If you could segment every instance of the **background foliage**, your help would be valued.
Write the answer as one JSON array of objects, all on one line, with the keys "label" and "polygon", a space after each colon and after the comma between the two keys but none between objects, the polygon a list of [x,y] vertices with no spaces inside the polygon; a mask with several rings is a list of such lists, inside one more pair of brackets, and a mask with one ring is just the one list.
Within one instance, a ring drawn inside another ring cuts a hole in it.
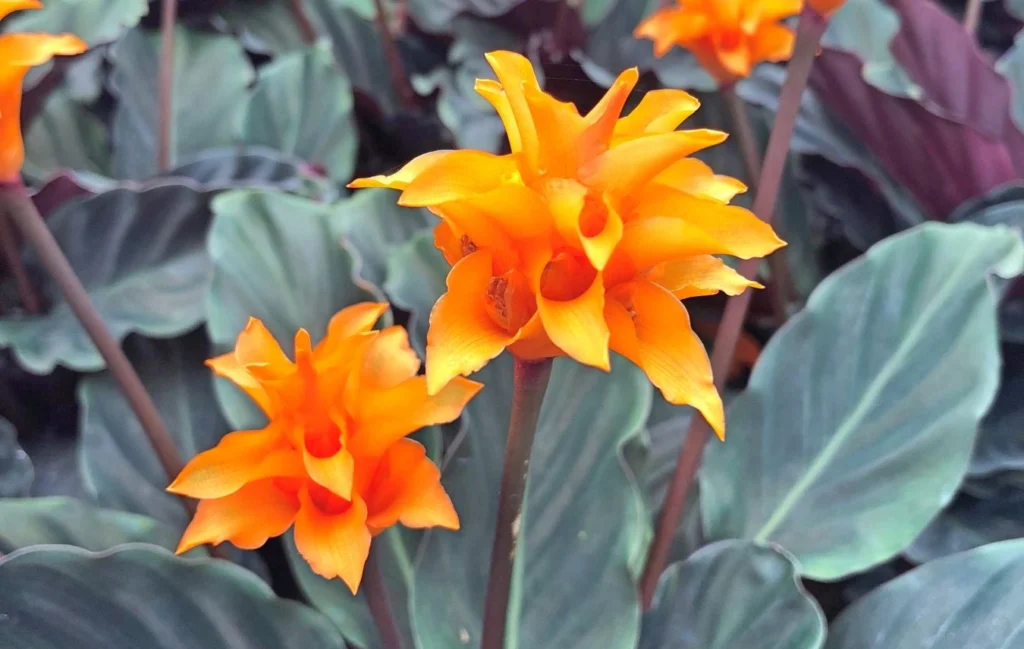
[{"label": "background foliage", "polygon": [[[776,218],[793,281],[792,319],[777,330],[767,294],[757,294],[728,394],[729,441],[710,445],[651,611],[642,614],[635,594],[653,524],[692,412],[666,405],[623,358],[608,375],[559,361],[544,405],[517,557],[508,648],[713,649],[993,648],[1022,643],[1024,518],[1024,267],[1024,51],[1019,37],[1024,6],[1015,0],[986,2],[977,37],[962,30],[957,0],[849,0],[830,25],[800,109]],[[46,0],[46,8],[5,20],[4,30],[75,31],[91,50],[31,72],[25,93],[26,177],[34,200],[115,335],[122,341],[186,458],[212,446],[229,430],[260,424],[260,414],[231,385],[213,380],[201,361],[227,348],[252,314],[287,345],[300,325],[319,338],[333,312],[356,301],[388,298],[422,354],[429,310],[443,290],[447,265],[433,245],[429,212],[398,208],[390,191],[345,191],[349,179],[389,171],[421,152],[449,146],[503,151],[501,122],[472,90],[474,78],[491,76],[482,52],[500,47],[528,53],[549,93],[589,110],[618,71],[636,64],[643,74],[636,94],[662,86],[689,88],[704,104],[686,126],[734,130],[714,84],[683,51],[658,60],[631,32],[658,0],[414,0],[384,3],[404,75],[396,86],[373,0],[305,0],[315,42],[298,27],[288,0],[182,1],[176,43],[171,171],[157,173],[158,4],[139,0]],[[163,488],[167,478],[98,354],[30,250],[22,255],[47,308],[41,316],[22,313],[9,276],[0,287],[0,637],[8,647],[178,647],[379,647],[364,598],[310,573],[288,538],[215,562],[200,548],[179,559],[170,555],[188,514]],[[456,426],[421,431],[465,524],[459,533],[391,530],[375,543],[407,648],[476,647],[510,393],[508,358],[476,376],[487,385]],[[738,86],[763,145],[774,117],[785,68],[764,64]],[[730,142],[701,154],[719,173],[745,177],[737,148]],[[689,303],[700,334],[713,333],[724,302],[706,297]]]}]

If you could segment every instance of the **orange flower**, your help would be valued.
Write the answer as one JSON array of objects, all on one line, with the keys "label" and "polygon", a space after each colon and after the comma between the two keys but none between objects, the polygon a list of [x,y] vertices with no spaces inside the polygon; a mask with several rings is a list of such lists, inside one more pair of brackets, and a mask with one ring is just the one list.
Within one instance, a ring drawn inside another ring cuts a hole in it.
[{"label": "orange flower", "polygon": [[427,343],[427,388],[435,393],[453,377],[475,372],[506,348],[523,360],[567,355],[584,364],[609,370],[609,348],[640,366],[670,402],[697,407],[720,435],[725,433],[721,401],[713,385],[708,358],[679,299],[722,292],[736,294],[753,285],[712,255],[724,254],[747,258],[763,256],[783,245],[769,226],[744,209],[726,204],[746,187],[732,178],[715,175],[709,167],[688,155],[725,140],[725,133],[707,130],[675,131],[681,122],[698,109],[698,101],[681,90],[659,90],[648,93],[627,117],[618,117],[639,76],[634,68],[623,73],[600,102],[587,115],[541,91],[527,58],[508,52],[494,52],[486,55],[499,80],[477,80],[477,90],[495,107],[507,130],[512,154],[500,156],[474,150],[440,151],[419,156],[393,175],[356,180],[352,187],[388,187],[403,190],[399,205],[428,207],[442,219],[434,240],[453,267],[447,279],[448,290],[432,310]]},{"label": "orange flower", "polygon": [[659,10],[642,22],[633,33],[636,38],[648,38],[654,41],[654,54],[660,58],[676,45],[693,52],[701,66],[721,84],[725,85],[748,76],[756,64],[765,61],[781,61],[791,57],[794,41],[793,33],[777,21],[799,13],[803,0],[677,0],[678,6]]},{"label": "orange flower", "polygon": [[265,411],[270,423],[261,430],[234,432],[224,437],[216,447],[193,458],[167,490],[201,500],[196,515],[184,533],[177,551],[181,553],[199,545],[229,541],[241,548],[254,550],[293,525],[296,547],[315,572],[326,578],[339,577],[356,593],[373,536],[399,522],[409,527],[459,528],[458,517],[439,480],[440,474],[420,444],[404,437],[421,427],[454,421],[482,385],[459,377],[429,397],[424,376],[417,376],[420,363],[401,327],[371,330],[388,305],[364,302],[342,310],[331,320],[326,338],[313,348],[308,333],[301,328],[295,336],[295,363],[290,361],[261,322],[251,318],[232,352],[208,361],[214,372],[235,382]]},{"label": "orange flower", "polygon": [[808,5],[818,13],[823,16],[830,16],[833,12],[837,10],[844,4],[845,0],[808,0]]},{"label": "orange flower", "polygon": [[[46,62],[55,55],[67,55],[78,54],[86,50],[86,44],[71,34],[58,35],[18,33],[0,34],[0,182],[11,182],[18,179],[24,156],[20,122],[20,110],[23,78],[28,69]],[[15,11],[42,8],[40,0],[0,0],[0,20]]]}]

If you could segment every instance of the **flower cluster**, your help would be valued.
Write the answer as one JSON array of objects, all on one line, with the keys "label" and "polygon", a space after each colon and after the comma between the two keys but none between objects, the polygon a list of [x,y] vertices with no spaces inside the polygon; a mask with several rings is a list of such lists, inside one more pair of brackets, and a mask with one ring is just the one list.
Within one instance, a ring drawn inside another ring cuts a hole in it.
[{"label": "flower cluster", "polygon": [[293,526],[296,547],[315,572],[327,578],[340,577],[355,593],[360,583],[372,536],[399,522],[408,527],[459,527],[458,517],[439,480],[439,470],[426,456],[424,446],[405,437],[421,427],[454,421],[482,385],[459,377],[428,395],[424,376],[417,376],[421,361],[410,347],[406,331],[398,326],[372,330],[389,305],[363,302],[340,311],[331,321],[325,338],[314,347],[307,332],[300,329],[294,339],[295,361],[291,361],[261,322],[253,318],[239,337],[234,351],[208,361],[214,372],[233,381],[253,399],[270,419],[262,430],[234,432],[224,437],[216,447],[193,458],[167,490],[201,500],[196,515],[180,540],[179,553],[202,544],[230,541],[239,548],[254,549]]},{"label": "flower cluster", "polygon": [[690,154],[722,142],[727,134],[710,130],[675,130],[699,105],[687,92],[667,89],[648,92],[627,116],[619,117],[639,77],[635,68],[622,73],[601,101],[585,115],[541,90],[529,61],[516,53],[497,51],[486,55],[498,79],[477,81],[476,90],[493,105],[506,128],[511,154],[498,155],[472,150],[438,151],[415,158],[395,174],[357,180],[351,186],[402,189],[399,205],[427,207],[443,220],[435,231],[436,245],[453,266],[447,280],[448,291],[432,309],[427,350],[427,386],[432,395],[457,376],[475,372],[505,349],[526,360],[566,355],[582,363],[608,370],[610,349],[638,364],[670,402],[696,406],[720,436],[725,435],[722,402],[713,384],[709,360],[680,299],[723,292],[733,295],[756,285],[713,256],[721,254],[747,259],[766,255],[784,245],[771,228],[747,210],[727,203],[746,187],[735,179],[720,176]]},{"label": "flower cluster", "polygon": [[[765,61],[781,61],[790,58],[795,40],[792,31],[778,22],[800,12],[804,0],[677,0],[677,6],[660,9],[638,26],[633,34],[638,38],[648,38],[654,41],[655,56],[661,57],[675,45],[691,51],[704,69],[722,85],[727,85],[748,76],[756,64]],[[819,4],[839,5],[838,0],[819,0]]]},{"label": "flower cluster", "polygon": [[[23,77],[31,67],[43,64],[56,55],[72,55],[86,51],[86,44],[78,38],[70,34],[55,35],[30,33],[5,33],[0,36],[0,182],[10,182],[18,179],[24,158],[24,147],[21,134],[20,117]],[[40,0],[0,0],[0,21],[15,11],[42,8]]]}]

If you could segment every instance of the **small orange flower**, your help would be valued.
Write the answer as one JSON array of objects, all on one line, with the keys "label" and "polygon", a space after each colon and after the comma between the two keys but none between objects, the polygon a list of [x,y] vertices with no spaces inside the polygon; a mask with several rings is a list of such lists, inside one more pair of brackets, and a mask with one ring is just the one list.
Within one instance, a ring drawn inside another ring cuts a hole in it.
[{"label": "small orange flower", "polygon": [[290,361],[261,322],[252,318],[237,340],[235,351],[208,361],[214,372],[235,382],[265,411],[270,423],[262,430],[234,432],[224,437],[216,447],[193,458],[167,490],[201,500],[196,515],[184,533],[177,551],[184,552],[199,545],[229,541],[243,549],[256,549],[294,525],[295,546],[316,573],[326,578],[339,577],[356,593],[373,536],[399,522],[409,527],[459,528],[458,516],[440,483],[440,474],[420,444],[405,437],[421,427],[454,421],[482,385],[459,377],[429,397],[424,376],[417,376],[421,361],[409,346],[407,332],[398,326],[374,332],[372,328],[389,305],[365,302],[342,310],[331,320],[326,338],[313,348],[308,333],[301,328],[295,336],[295,362]]},{"label": "small orange flower", "polygon": [[743,258],[764,256],[783,245],[769,226],[745,209],[726,204],[746,187],[736,180],[718,175],[690,154],[723,141],[727,134],[708,130],[676,131],[679,124],[698,109],[698,101],[681,90],[650,91],[627,117],[618,117],[639,76],[636,68],[623,73],[593,110],[581,117],[574,105],[561,102],[541,90],[527,58],[506,51],[486,55],[499,80],[477,80],[477,89],[495,108],[507,130],[512,154],[499,156],[475,150],[439,151],[419,156],[393,175],[356,180],[351,187],[388,187],[403,190],[399,205],[428,207],[443,220],[435,231],[435,242],[453,267],[447,279],[448,290],[431,312],[427,344],[427,388],[435,393],[453,377],[473,373],[506,349],[527,361],[563,355],[608,371],[610,348],[640,366],[670,402],[699,408],[720,436],[724,433],[724,417],[706,353],[679,299],[723,292],[734,295],[757,283],[749,282],[712,255],[725,254]]},{"label": "small orange flower", "polygon": [[[10,33],[0,35],[0,182],[11,182],[18,179],[24,157],[24,151],[20,122],[20,112],[23,78],[28,69],[46,62],[55,55],[69,55],[78,54],[86,50],[86,44],[75,36],[68,34],[56,35],[28,33]],[[15,11],[42,8],[40,0],[0,0],[0,20]]]},{"label": "small orange flower", "polygon": [[791,55],[795,38],[790,29],[777,22],[800,12],[803,0],[677,0],[678,6],[659,10],[642,22],[633,33],[636,38],[648,38],[654,41],[654,54],[660,58],[676,45],[692,52],[702,67],[723,86],[749,76],[755,64],[765,61],[786,61]]},{"label": "small orange flower", "polygon": [[845,0],[808,0],[808,5],[822,16],[828,17],[837,10],[844,4]]}]

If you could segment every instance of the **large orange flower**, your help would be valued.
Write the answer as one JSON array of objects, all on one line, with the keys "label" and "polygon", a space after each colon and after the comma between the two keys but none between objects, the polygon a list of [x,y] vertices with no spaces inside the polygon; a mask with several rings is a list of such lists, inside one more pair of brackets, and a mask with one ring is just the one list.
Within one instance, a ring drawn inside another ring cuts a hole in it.
[{"label": "large orange flower", "polygon": [[803,0],[677,0],[677,6],[661,9],[649,17],[636,28],[634,37],[653,39],[655,55],[661,57],[675,45],[691,51],[704,69],[723,85],[748,76],[756,64],[765,61],[779,61],[788,59],[792,52],[795,37],[789,28],[779,24],[779,20],[799,13]]},{"label": "large orange flower", "polygon": [[224,437],[216,447],[193,458],[169,488],[171,492],[201,499],[196,515],[180,540],[179,553],[202,544],[230,541],[240,548],[255,549],[293,525],[296,547],[315,572],[327,578],[341,577],[354,593],[358,589],[372,536],[399,522],[410,527],[459,528],[458,517],[439,481],[439,470],[426,456],[423,446],[405,437],[421,427],[453,421],[482,385],[459,377],[429,396],[424,377],[416,375],[421,364],[401,327],[371,330],[388,305],[365,302],[342,310],[331,320],[326,338],[314,348],[305,329],[295,335],[295,362],[290,361],[260,321],[253,318],[239,336],[235,351],[208,361],[215,372],[240,386],[265,411],[270,423],[261,430],[234,432]]},{"label": "large orange flower", "polygon": [[724,291],[733,295],[754,284],[711,255],[723,254],[746,258],[763,256],[784,245],[769,227],[746,209],[726,205],[745,186],[733,179],[715,175],[709,167],[687,155],[725,140],[725,133],[707,130],[675,131],[679,124],[698,109],[698,101],[681,90],[659,90],[648,93],[627,117],[618,117],[639,76],[635,68],[622,73],[602,100],[587,115],[541,91],[528,59],[506,51],[486,55],[499,80],[478,80],[476,89],[493,105],[506,126],[512,153],[501,157],[474,150],[440,151],[419,156],[393,175],[356,180],[352,187],[388,187],[402,190],[400,205],[426,206],[443,219],[435,232],[436,243],[453,267],[447,279],[448,290],[432,310],[427,345],[427,388],[435,393],[453,377],[475,372],[506,348],[524,360],[567,355],[585,364],[609,370],[609,348],[639,364],[670,402],[698,407],[719,434],[724,434],[724,418],[706,354],[679,299]]},{"label": "large orange flower", "polygon": [[[55,55],[67,55],[78,54],[86,50],[86,44],[71,34],[56,35],[27,33],[0,34],[0,182],[10,182],[18,179],[24,156],[24,151],[20,123],[20,112],[23,78],[28,69],[46,62]],[[0,20],[15,11],[42,8],[40,0],[0,0]]]}]

